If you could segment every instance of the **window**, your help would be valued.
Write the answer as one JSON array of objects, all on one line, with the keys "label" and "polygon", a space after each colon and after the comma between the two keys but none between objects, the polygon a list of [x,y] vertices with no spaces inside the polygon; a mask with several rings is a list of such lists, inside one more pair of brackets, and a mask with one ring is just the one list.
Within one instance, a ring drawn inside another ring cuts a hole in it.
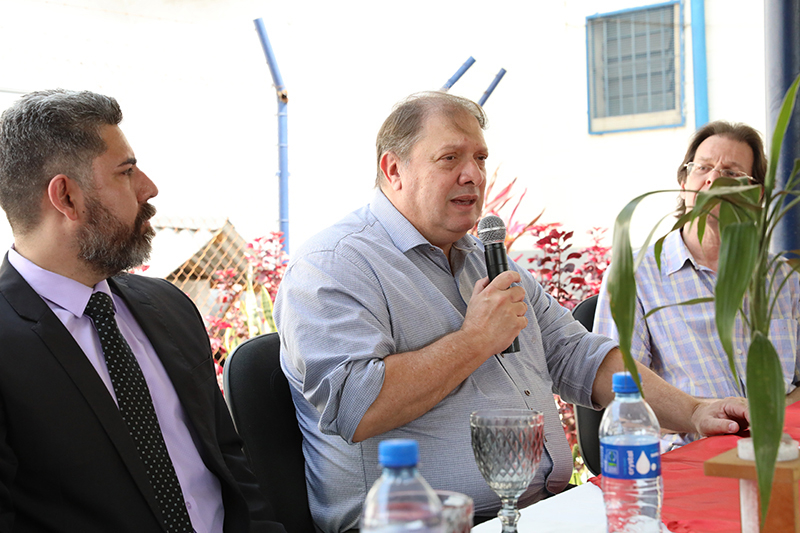
[{"label": "window", "polygon": [[587,52],[589,112],[589,133],[605,133],[614,131],[682,125],[684,121],[682,91],[683,66],[682,47],[682,11],[679,1],[587,17]]}]

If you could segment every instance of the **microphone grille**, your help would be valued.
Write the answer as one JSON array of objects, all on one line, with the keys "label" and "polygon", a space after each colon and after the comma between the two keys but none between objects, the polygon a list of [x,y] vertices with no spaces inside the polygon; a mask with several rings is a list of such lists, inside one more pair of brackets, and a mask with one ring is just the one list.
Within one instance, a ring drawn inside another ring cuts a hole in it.
[{"label": "microphone grille", "polygon": [[506,234],[506,229],[504,223],[501,218],[495,215],[488,215],[479,221],[477,230],[479,239],[483,242],[484,245],[499,243],[504,243]]}]

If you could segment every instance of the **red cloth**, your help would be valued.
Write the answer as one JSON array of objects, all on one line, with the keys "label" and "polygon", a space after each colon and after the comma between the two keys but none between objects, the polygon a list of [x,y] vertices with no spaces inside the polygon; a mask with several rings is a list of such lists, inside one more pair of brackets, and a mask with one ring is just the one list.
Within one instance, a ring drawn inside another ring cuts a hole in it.
[{"label": "red cloth", "polygon": [[662,471],[664,486],[664,498],[662,510],[662,519],[670,531],[684,533],[740,533],[739,504],[739,484],[737,479],[722,478],[705,476],[703,472],[703,462],[708,459],[734,448],[739,437],[735,436],[720,436],[700,440],[662,455]]},{"label": "red cloth", "polygon": [[[662,520],[670,531],[676,533],[740,533],[739,490],[739,483],[737,479],[705,476],[703,472],[703,462],[708,459],[734,448],[739,437],[730,435],[704,438],[662,455],[662,473],[664,484],[664,498],[662,510]],[[785,432],[790,434],[793,438],[800,440],[800,401],[787,408],[785,420]],[[600,487],[600,475],[589,480]]]}]

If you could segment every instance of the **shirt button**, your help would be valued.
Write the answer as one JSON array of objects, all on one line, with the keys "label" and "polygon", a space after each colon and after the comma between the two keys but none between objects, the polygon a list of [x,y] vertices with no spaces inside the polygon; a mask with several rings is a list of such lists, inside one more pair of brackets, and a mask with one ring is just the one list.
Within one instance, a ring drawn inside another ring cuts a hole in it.
[{"label": "shirt button", "polygon": [[190,510],[191,510],[192,506],[192,504],[188,501],[186,501],[186,508]]},{"label": "shirt button", "polygon": [[530,396],[531,394],[531,393],[528,389],[524,390],[524,392],[526,396]]}]

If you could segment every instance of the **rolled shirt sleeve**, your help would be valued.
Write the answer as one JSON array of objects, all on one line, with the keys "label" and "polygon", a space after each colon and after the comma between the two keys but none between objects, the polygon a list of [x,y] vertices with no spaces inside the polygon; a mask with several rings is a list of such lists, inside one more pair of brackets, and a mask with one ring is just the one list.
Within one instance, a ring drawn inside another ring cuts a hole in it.
[{"label": "rolled shirt sleeve", "polygon": [[291,302],[281,306],[281,322],[298,325],[291,333],[285,333],[285,350],[288,360],[302,377],[302,394],[320,413],[319,428],[324,434],[339,435],[349,443],[364,414],[377,397],[381,389],[385,373],[382,359],[396,350],[391,334],[391,320],[376,278],[364,272],[342,256],[331,252],[318,252],[304,257],[287,272],[287,280],[292,287]]},{"label": "rolled shirt sleeve", "polygon": [[615,343],[606,337],[590,334],[545,292],[527,271],[510,261],[510,267],[519,270],[528,299],[528,327],[520,333],[520,353],[492,356],[431,410],[405,425],[359,443],[351,441],[357,426],[379,393],[385,376],[383,358],[391,354],[415,351],[461,328],[475,282],[487,275],[481,242],[468,235],[454,244],[448,261],[441,249],[431,246],[379,191],[374,201],[309,241],[294,255],[281,284],[275,306],[275,318],[282,341],[282,366],[290,383],[302,433],[310,504],[315,521],[324,531],[340,531],[355,527],[367,490],[381,473],[376,454],[379,441],[390,438],[414,438],[420,443],[420,471],[434,488],[463,492],[473,497],[477,514],[495,513],[500,501],[480,475],[472,455],[468,415],[475,410],[489,408],[529,408],[544,412],[546,447],[537,477],[520,500],[524,506],[563,489],[572,471],[571,456],[551,393],[557,392],[567,400],[591,406],[591,390],[597,368]]}]

